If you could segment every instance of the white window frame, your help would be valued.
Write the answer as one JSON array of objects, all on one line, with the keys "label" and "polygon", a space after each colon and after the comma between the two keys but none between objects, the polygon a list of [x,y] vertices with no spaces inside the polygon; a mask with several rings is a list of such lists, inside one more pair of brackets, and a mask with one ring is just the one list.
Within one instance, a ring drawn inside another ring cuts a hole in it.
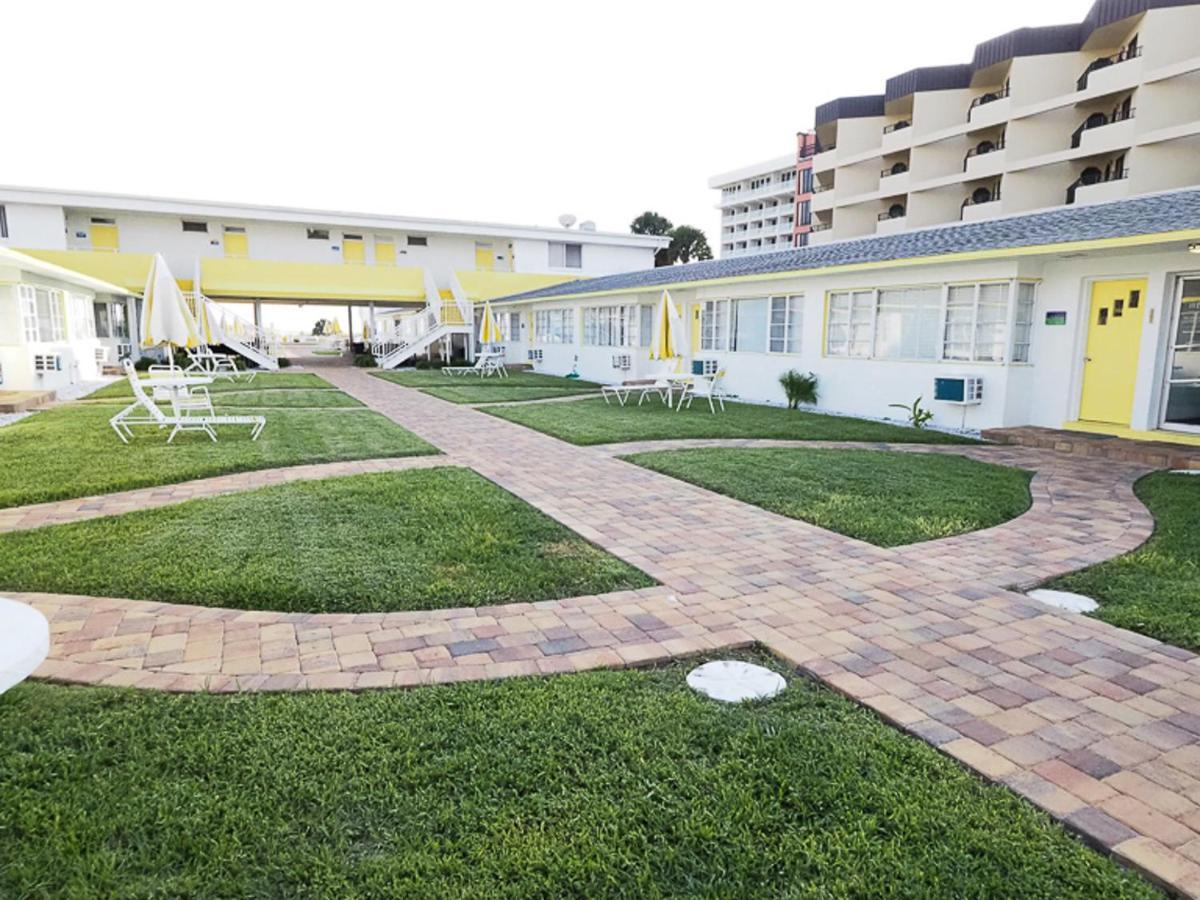
[{"label": "white window frame", "polygon": [[729,299],[702,300],[700,322],[700,350],[707,352],[728,351],[731,326],[730,320],[731,304]]},{"label": "white window frame", "polygon": [[36,302],[36,290],[32,285],[20,284],[18,290],[24,337],[27,343],[37,343],[41,341]]},{"label": "white window frame", "polygon": [[[581,242],[548,241],[548,263],[550,268],[582,269],[582,254],[583,246]],[[576,259],[575,264],[571,262],[571,248],[575,249]]]},{"label": "white window frame", "polygon": [[[805,294],[772,296],[768,300],[767,353],[794,355],[800,354],[803,332],[803,312]],[[775,322],[776,304],[783,304],[783,322]]]},{"label": "white window frame", "polygon": [[535,331],[536,343],[547,344],[575,344],[575,309],[570,308],[535,310]]}]

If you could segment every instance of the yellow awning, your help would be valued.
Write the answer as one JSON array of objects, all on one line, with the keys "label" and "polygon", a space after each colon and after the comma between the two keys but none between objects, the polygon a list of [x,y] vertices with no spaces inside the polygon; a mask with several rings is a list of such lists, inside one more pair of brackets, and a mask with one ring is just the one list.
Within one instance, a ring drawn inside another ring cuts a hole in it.
[{"label": "yellow awning", "polygon": [[[19,251],[28,255],[122,287],[134,293],[141,294],[145,287],[151,267],[152,255],[147,253],[128,253],[82,250],[51,250],[30,249]],[[191,290],[190,281],[186,286],[181,282],[181,289]]]},{"label": "yellow awning", "polygon": [[480,302],[577,280],[577,276],[563,275],[465,270],[454,272],[468,299],[473,302]]},{"label": "yellow awning", "polygon": [[201,262],[201,289],[204,294],[213,298],[367,301],[425,301],[424,271],[418,267],[399,267],[287,262],[229,258],[203,258]]}]

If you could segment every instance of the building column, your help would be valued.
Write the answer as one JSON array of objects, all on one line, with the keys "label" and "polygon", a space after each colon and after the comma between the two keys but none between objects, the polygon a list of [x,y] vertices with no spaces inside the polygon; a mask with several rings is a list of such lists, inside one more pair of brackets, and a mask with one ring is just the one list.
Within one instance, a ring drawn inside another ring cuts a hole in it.
[{"label": "building column", "polygon": [[253,306],[254,323],[257,328],[262,329],[262,305],[261,300],[255,300]]},{"label": "building column", "polygon": [[141,348],[141,333],[140,318],[138,312],[139,303],[136,297],[131,296],[126,299],[126,316],[131,350],[130,355],[131,360],[135,362],[142,357]]}]

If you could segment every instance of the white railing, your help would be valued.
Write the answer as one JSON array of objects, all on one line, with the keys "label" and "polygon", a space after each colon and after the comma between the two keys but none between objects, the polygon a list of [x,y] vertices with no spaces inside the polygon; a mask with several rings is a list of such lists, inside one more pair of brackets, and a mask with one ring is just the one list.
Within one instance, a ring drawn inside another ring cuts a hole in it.
[{"label": "white railing", "polygon": [[[221,307],[221,323],[226,341],[231,345],[237,344],[273,361],[278,358],[278,337],[255,323],[239,316],[226,308]],[[185,297],[195,317],[197,313],[199,300],[211,302],[202,294],[185,292]],[[238,346],[230,346],[230,349],[238,350]]]},{"label": "white railing", "polygon": [[426,337],[440,327],[441,323],[437,307],[428,305],[419,313],[392,320],[391,328],[383,327],[372,337],[370,350],[380,366],[395,354],[421,342]]}]

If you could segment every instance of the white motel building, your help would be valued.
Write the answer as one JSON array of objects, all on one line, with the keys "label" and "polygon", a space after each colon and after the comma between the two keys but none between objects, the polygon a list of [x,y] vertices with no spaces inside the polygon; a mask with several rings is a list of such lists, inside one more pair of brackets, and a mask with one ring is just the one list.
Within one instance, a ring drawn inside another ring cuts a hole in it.
[{"label": "white motel building", "polygon": [[[473,304],[498,296],[581,278],[647,268],[668,238],[599,231],[586,222],[576,228],[525,226],[15,187],[0,187],[0,249],[11,249],[9,275],[0,285],[0,362],[4,367],[1,389],[51,390],[88,380],[97,372],[96,356],[105,364],[137,353],[137,296],[143,292],[153,254],[161,253],[183,288],[244,312],[247,337],[236,349],[260,365],[274,365],[265,339],[259,340],[264,303],[353,306],[360,322],[380,316],[424,312],[433,325],[391,362],[396,365],[440,339],[461,349],[470,339]],[[79,328],[97,348],[76,343],[74,328],[55,328],[53,322],[81,319],[73,299],[88,292],[94,293],[92,326]],[[37,327],[16,327],[18,308],[31,289],[40,310]],[[54,266],[60,280],[78,276],[77,289],[41,287],[32,275]],[[43,369],[47,358],[60,368]],[[24,259],[20,275],[14,261]]]}]

